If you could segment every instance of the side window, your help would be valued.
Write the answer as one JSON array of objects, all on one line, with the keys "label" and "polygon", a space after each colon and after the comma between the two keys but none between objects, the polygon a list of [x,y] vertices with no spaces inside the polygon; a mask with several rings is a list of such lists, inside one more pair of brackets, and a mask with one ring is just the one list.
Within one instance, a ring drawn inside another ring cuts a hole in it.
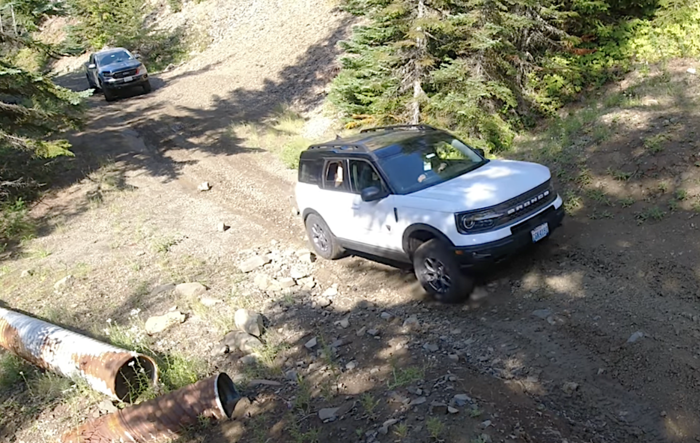
[{"label": "side window", "polygon": [[316,159],[314,160],[302,160],[300,163],[298,181],[304,183],[320,185],[322,181],[323,159]]},{"label": "side window", "polygon": [[376,187],[380,189],[386,189],[381,178],[373,166],[369,162],[360,160],[350,160],[349,164],[350,172],[350,177],[353,192],[360,194],[363,189],[370,187]]},{"label": "side window", "polygon": [[342,160],[333,160],[326,163],[323,188],[328,190],[349,191],[349,186],[346,168],[346,162]]}]

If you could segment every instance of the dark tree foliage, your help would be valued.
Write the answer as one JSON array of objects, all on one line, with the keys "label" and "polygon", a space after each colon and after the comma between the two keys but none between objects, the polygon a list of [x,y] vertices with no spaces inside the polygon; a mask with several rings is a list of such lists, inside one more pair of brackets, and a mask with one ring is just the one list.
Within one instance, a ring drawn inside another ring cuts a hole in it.
[{"label": "dark tree foliage", "polygon": [[[356,27],[352,39],[342,43],[347,55],[341,60],[342,70],[334,82],[330,98],[348,118],[349,126],[366,124],[414,121],[415,104],[420,106],[420,120],[452,129],[475,145],[496,151],[508,149],[512,143],[516,130],[535,121],[539,116],[550,115],[566,102],[588,87],[599,85],[625,70],[632,54],[627,43],[641,20],[649,20],[658,16],[660,10],[687,10],[698,2],[689,0],[510,0],[345,0],[345,8],[355,14],[365,16],[367,24]],[[420,81],[420,96],[412,85]],[[694,17],[685,15],[686,22]]]}]

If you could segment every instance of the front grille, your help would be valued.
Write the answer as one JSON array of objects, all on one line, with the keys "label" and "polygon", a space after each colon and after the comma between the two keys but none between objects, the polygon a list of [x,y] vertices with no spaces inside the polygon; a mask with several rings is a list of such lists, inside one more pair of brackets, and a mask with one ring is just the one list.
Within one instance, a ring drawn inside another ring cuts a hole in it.
[{"label": "front grille", "polygon": [[137,70],[135,67],[134,69],[124,70],[126,71],[121,71],[113,73],[112,77],[118,79],[126,77],[133,76],[136,74]]},{"label": "front grille", "polygon": [[[554,201],[557,195],[551,187],[551,182],[549,180],[544,183],[526,192],[507,201],[491,207],[465,213],[456,214],[456,221],[459,232],[466,234],[471,234],[491,231],[517,222],[525,219]],[[468,230],[462,226],[460,221],[464,215],[476,215],[486,212],[494,212],[502,215],[497,218],[493,219],[493,222],[478,228]]]}]

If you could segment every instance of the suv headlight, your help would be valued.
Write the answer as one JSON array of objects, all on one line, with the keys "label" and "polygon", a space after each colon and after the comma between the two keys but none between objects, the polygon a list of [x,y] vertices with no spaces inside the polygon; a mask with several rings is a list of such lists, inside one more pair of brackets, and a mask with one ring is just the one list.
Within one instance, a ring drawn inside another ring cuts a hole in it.
[{"label": "suv headlight", "polygon": [[493,226],[498,218],[499,218],[504,214],[493,210],[488,210],[484,211],[481,211],[456,214],[456,220],[458,231],[465,233],[469,233],[481,231],[489,228]]},{"label": "suv headlight", "polygon": [[147,74],[147,70],[145,66],[144,65],[140,65],[137,69],[135,76],[136,75],[142,75]]}]

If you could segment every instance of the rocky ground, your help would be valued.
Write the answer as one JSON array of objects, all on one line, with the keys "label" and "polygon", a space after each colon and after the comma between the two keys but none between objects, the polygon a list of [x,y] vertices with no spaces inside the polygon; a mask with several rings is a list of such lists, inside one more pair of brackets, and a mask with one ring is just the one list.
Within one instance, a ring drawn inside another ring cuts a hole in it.
[{"label": "rocky ground", "polygon": [[[235,38],[224,38],[189,63],[154,78],[155,92],[107,104],[98,96],[90,100],[90,118],[84,131],[71,135],[77,158],[66,160],[63,181],[32,210],[40,228],[37,236],[2,254],[0,303],[122,345],[142,349],[183,364],[185,376],[227,371],[249,399],[241,404],[234,420],[198,427],[180,438],[181,442],[324,442],[328,441],[385,442],[691,442],[700,438],[698,284],[700,183],[697,100],[699,93],[694,61],[680,61],[653,71],[633,74],[604,93],[568,109],[567,127],[543,129],[539,136],[519,140],[523,149],[512,156],[537,160],[550,165],[571,215],[545,244],[484,276],[469,302],[458,306],[437,305],[424,294],[410,272],[356,256],[328,263],[308,252],[301,223],[291,212],[295,171],[285,169],[276,156],[230,130],[233,125],[252,121],[264,126],[281,102],[303,111],[317,110],[335,68],[336,42],[347,35],[352,20],[326,1],[255,2],[262,23],[240,14]],[[23,375],[0,389],[0,440],[18,442],[55,441],[60,432],[115,407],[82,388],[42,374]],[[259,336],[242,347],[235,314],[242,308],[252,320],[245,328]],[[80,74],[69,74],[60,80],[75,89],[88,87]],[[170,319],[159,325],[149,318],[164,315]]]}]

